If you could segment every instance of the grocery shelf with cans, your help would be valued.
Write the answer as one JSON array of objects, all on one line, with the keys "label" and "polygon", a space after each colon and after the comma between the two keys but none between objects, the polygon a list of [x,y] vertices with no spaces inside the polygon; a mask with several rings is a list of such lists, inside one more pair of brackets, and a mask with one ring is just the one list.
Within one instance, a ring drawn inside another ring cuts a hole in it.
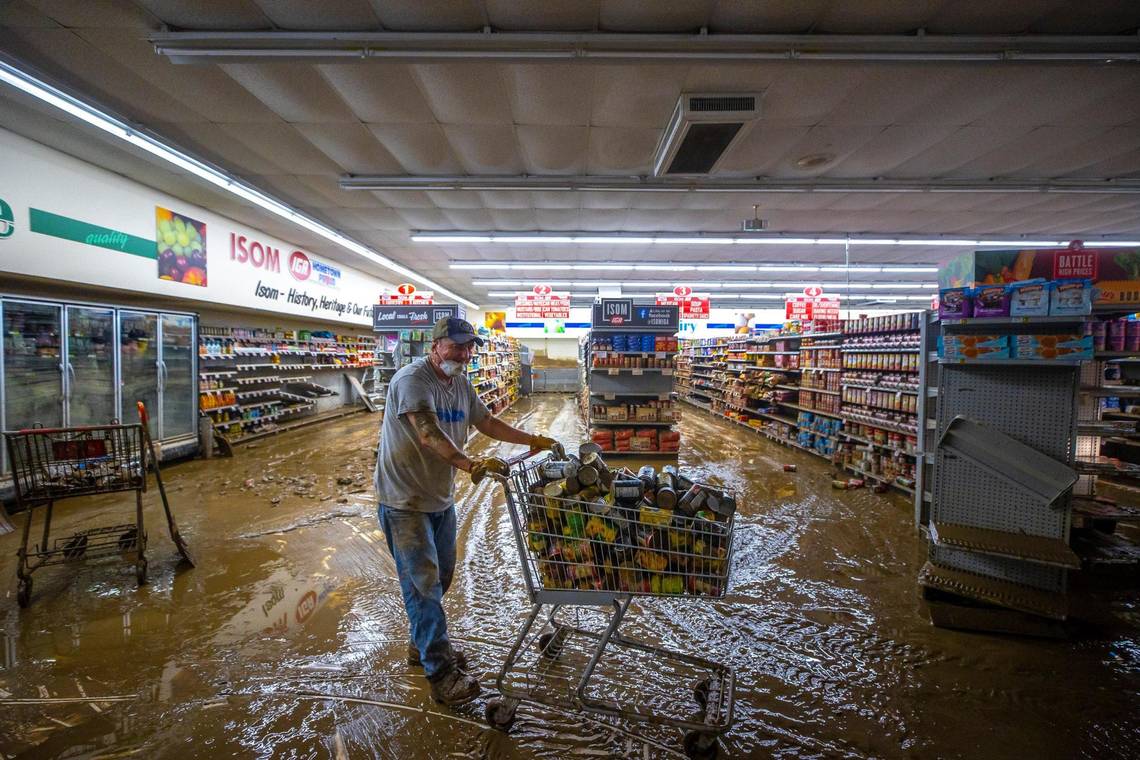
[{"label": "grocery shelf with cans", "polygon": [[484,345],[478,348],[467,368],[467,375],[480,399],[486,404],[493,414],[498,414],[505,410],[518,399],[520,391],[521,364],[519,352],[519,341],[514,338],[480,329],[480,334],[484,341]]},{"label": "grocery shelf with cans", "polygon": [[865,319],[807,323],[790,322],[775,330],[715,338],[682,341],[676,365],[677,398],[783,444],[821,456],[859,476],[914,496],[922,491],[918,482],[924,430],[916,423],[924,410],[920,390],[926,377],[921,361],[926,321],[921,311]]},{"label": "grocery shelf with cans", "polygon": [[199,332],[199,413],[210,419],[211,427],[233,444],[276,430],[281,421],[297,419],[316,412],[316,398],[338,395],[336,391],[312,380],[315,372],[365,370],[382,363],[384,354],[373,335],[338,335],[329,331],[318,331],[200,326]]},{"label": "grocery shelf with cans", "polygon": [[600,325],[596,318],[582,349],[587,375],[583,408],[592,441],[602,447],[607,456],[622,456],[672,459],[678,456],[680,433],[673,428],[680,416],[673,396],[678,340],[676,307],[655,307],[669,317],[669,323],[656,328],[649,326]]}]

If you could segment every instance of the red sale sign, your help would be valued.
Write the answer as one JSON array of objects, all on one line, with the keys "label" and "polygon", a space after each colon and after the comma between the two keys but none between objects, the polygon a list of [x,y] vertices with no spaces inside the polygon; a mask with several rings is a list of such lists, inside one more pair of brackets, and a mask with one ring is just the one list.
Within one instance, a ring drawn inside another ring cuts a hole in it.
[{"label": "red sale sign", "polygon": [[[693,294],[690,287],[680,286],[674,289],[674,293],[656,293],[655,301],[657,306],[678,306],[680,310],[679,315],[680,320],[709,319],[710,315],[710,294]],[[686,290],[690,292],[683,294],[677,294],[678,290]]]},{"label": "red sale sign", "polygon": [[381,294],[378,303],[382,306],[407,305],[415,306],[432,305],[434,295],[433,291],[418,291],[414,285],[407,283],[398,285],[395,293],[389,293]]},{"label": "red sale sign", "polygon": [[1098,252],[1090,249],[1084,249],[1080,241],[1073,241],[1068,249],[1057,251],[1053,260],[1053,279],[1091,279],[1096,280],[1098,276]]},{"label": "red sale sign", "polygon": [[570,314],[570,294],[566,292],[555,293],[550,291],[549,286],[535,286],[532,293],[516,293],[515,302],[515,317],[519,319],[568,319]]},{"label": "red sale sign", "polygon": [[786,299],[785,319],[803,321],[826,320],[839,320],[840,306],[840,298],[832,296],[794,296]]}]

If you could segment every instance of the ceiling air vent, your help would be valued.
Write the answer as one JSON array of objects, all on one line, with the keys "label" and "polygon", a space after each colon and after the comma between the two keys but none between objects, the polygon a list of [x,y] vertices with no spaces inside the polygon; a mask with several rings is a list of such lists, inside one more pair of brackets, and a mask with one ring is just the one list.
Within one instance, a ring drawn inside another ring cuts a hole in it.
[{"label": "ceiling air vent", "polygon": [[700,93],[681,95],[655,153],[653,168],[653,176],[674,175],[705,175],[713,172],[726,152],[748,132],[760,115],[760,93]]}]

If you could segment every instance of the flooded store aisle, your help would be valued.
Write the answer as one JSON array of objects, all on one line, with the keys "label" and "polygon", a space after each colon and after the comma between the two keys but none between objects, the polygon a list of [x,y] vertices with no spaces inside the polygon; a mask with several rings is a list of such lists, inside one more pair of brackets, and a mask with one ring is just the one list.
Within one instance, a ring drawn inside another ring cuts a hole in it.
[{"label": "flooded store aisle", "polygon": [[[7,757],[140,757],[527,758],[680,756],[678,733],[602,721],[524,704],[510,736],[493,731],[482,723],[482,699],[453,711],[432,702],[421,673],[404,663],[407,629],[393,566],[376,523],[370,476],[379,418],[360,415],[240,447],[236,459],[187,462],[164,472],[176,515],[199,567],[179,570],[154,491],[147,493],[151,582],[136,590],[131,566],[108,561],[37,572],[31,607],[16,607],[14,558],[19,533],[0,536],[0,577],[3,581],[0,749]],[[737,723],[721,744],[726,757],[836,757],[1105,758],[1129,756],[1140,732],[1140,640],[1135,603],[1116,603],[1117,626],[1070,643],[948,632],[930,627],[915,582],[924,552],[907,499],[831,489],[825,463],[686,408],[680,465],[697,479],[717,480],[739,492],[740,509],[731,592],[716,603],[650,599],[635,605],[627,632],[731,664],[737,671]],[[459,474],[459,567],[447,602],[452,639],[467,651],[488,690],[528,607],[502,490],[488,481],[475,486]],[[576,444],[585,434],[571,396],[521,401],[505,415],[514,424]],[[126,500],[106,498],[60,505],[58,531],[122,521]],[[476,437],[470,451],[512,454],[522,449]],[[648,683],[666,699],[678,685]],[[796,462],[798,473],[782,472],[784,462]]]}]

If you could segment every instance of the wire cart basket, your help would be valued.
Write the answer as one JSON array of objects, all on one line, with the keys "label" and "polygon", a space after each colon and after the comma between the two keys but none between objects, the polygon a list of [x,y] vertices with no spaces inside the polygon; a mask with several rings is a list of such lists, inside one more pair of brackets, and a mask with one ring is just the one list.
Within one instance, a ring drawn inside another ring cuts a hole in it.
[{"label": "wire cart basket", "polygon": [[[67,428],[35,428],[5,433],[17,501],[27,512],[17,566],[17,601],[22,608],[29,605],[32,586],[32,574],[41,567],[64,564],[72,561],[120,555],[134,562],[138,584],[145,583],[147,571],[146,536],[143,527],[142,495],[146,488],[146,461],[143,447],[144,433],[140,424],[112,424],[107,425]],[[135,490],[136,496],[136,522],[82,530],[67,537],[51,538],[51,525],[55,502],[67,498]],[[29,548],[30,535],[36,509],[43,507],[42,540]]]},{"label": "wire cart basket", "polygon": [[[546,457],[512,459],[510,477],[502,479],[531,609],[495,680],[500,695],[487,702],[485,717],[491,726],[508,732],[520,701],[683,729],[685,754],[693,758],[715,758],[719,752],[718,737],[732,726],[735,682],[732,668],[694,655],[674,651],[623,635],[619,630],[634,597],[665,597],[692,601],[722,598],[728,586],[735,518],[717,522],[581,499],[543,495],[540,468]],[[682,689],[663,694],[663,684],[685,683]]]}]

